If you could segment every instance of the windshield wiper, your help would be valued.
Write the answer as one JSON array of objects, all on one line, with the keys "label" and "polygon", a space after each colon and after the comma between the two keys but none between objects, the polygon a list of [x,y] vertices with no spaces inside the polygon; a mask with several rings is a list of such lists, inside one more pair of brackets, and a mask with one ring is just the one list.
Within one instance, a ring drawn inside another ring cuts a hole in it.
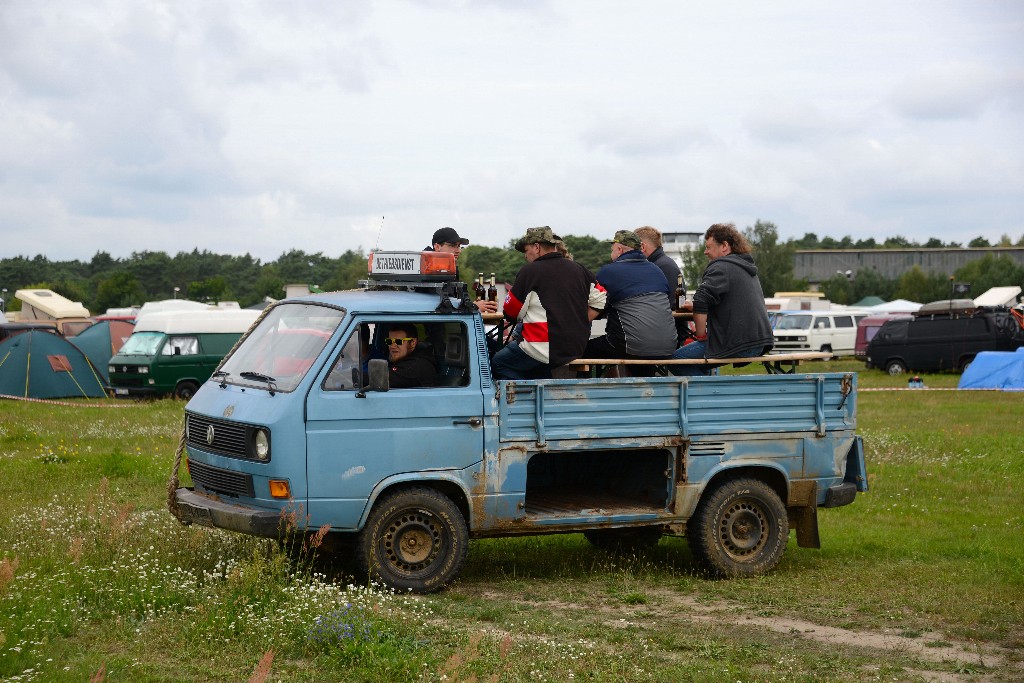
[{"label": "windshield wiper", "polygon": [[250,379],[265,382],[268,386],[268,391],[272,397],[277,392],[276,379],[267,375],[260,373],[251,371],[239,372],[239,376],[245,379]]}]

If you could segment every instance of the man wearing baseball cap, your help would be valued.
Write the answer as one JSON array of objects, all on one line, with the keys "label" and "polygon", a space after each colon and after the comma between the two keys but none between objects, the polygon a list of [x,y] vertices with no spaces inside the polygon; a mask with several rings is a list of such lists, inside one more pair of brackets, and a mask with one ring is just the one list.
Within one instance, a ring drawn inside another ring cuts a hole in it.
[{"label": "man wearing baseball cap", "polygon": [[[432,246],[425,247],[424,251],[434,251],[454,254],[457,263],[463,246],[468,245],[469,240],[460,236],[454,228],[444,227],[435,231],[432,238]],[[474,302],[481,313],[493,313],[497,311],[497,302],[479,299]]]},{"label": "man wearing baseball cap", "polygon": [[[641,240],[631,230],[618,230],[611,241],[611,262],[597,272],[597,284],[607,292],[607,331],[605,335],[590,340],[585,353],[587,358],[617,358],[666,359],[671,357],[677,346],[677,334],[670,303],[671,290],[662,271],[641,252]],[[642,375],[651,374],[638,368],[633,374]]]},{"label": "man wearing baseball cap", "polygon": [[565,257],[558,249],[558,241],[550,227],[529,228],[514,247],[525,255],[527,263],[521,268],[503,303],[504,316],[511,321],[522,321],[522,341],[511,341],[492,357],[492,373],[496,379],[530,379],[550,377],[551,369],[581,357],[590,335],[591,322],[605,306],[605,294],[593,283],[593,277],[585,267]]}]

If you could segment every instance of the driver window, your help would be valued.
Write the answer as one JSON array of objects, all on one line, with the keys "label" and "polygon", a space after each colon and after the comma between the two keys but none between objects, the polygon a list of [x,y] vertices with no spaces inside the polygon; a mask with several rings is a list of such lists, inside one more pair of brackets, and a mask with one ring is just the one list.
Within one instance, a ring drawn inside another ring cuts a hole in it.
[{"label": "driver window", "polygon": [[162,350],[162,355],[196,355],[198,352],[198,339],[193,336],[183,336],[181,337],[171,337],[164,346]]}]

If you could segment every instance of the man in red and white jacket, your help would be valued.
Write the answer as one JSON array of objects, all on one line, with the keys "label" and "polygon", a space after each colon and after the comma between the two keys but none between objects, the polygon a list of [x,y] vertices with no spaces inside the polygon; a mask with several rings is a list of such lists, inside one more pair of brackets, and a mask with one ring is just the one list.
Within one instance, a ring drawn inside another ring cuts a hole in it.
[{"label": "man in red and white jacket", "polygon": [[550,227],[529,228],[516,245],[516,249],[525,254],[527,262],[519,272],[504,301],[503,310],[505,317],[511,321],[523,321],[522,342],[511,341],[492,358],[492,373],[496,379],[532,379],[550,377],[551,368],[561,366],[582,356],[590,336],[591,323],[605,307],[606,294],[595,282],[593,275],[583,266],[565,257],[556,247],[557,240]]}]

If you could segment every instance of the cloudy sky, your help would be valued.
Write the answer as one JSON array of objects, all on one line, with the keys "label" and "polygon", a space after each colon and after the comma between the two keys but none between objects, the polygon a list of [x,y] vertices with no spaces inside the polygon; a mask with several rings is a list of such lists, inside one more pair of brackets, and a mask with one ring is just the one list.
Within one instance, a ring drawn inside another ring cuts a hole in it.
[{"label": "cloudy sky", "polygon": [[529,226],[550,225],[561,233],[609,237],[619,228],[650,224],[667,231],[701,231],[713,222],[774,221],[783,237],[818,235],[958,240],[1024,235],[1024,2],[1008,1],[715,2],[667,0],[349,0],[220,2],[213,0],[0,0],[0,254],[88,260],[99,250],[124,258],[134,252],[207,250],[271,260],[293,248],[334,257],[350,248],[420,249],[438,226],[451,225],[476,244],[502,246]]}]

